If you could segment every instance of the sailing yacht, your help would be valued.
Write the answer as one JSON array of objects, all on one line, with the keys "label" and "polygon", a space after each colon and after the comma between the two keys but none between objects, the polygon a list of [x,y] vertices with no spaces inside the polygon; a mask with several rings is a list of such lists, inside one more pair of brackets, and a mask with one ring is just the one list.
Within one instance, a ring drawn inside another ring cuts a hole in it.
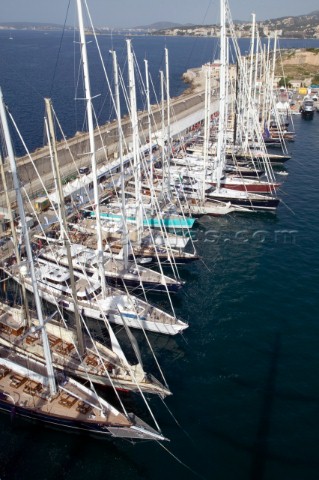
[{"label": "sailing yacht", "polygon": [[[81,59],[84,76],[84,84],[89,132],[90,150],[93,179],[95,214],[95,228],[97,265],[95,275],[89,276],[86,271],[73,271],[71,253],[68,268],[48,260],[39,256],[34,267],[37,281],[37,289],[39,296],[54,305],[63,307],[66,311],[74,313],[80,317],[86,317],[101,321],[119,324],[127,328],[131,327],[165,334],[174,335],[189,327],[186,323],[146,302],[130,295],[109,287],[106,283],[104,261],[104,249],[100,215],[99,189],[96,172],[96,152],[93,127],[93,110],[87,56],[86,42],[84,30],[82,10],[82,2],[77,0],[79,22],[81,53]],[[19,266],[12,265],[8,267],[8,272],[17,282],[21,282],[21,275],[26,289],[34,293],[34,287],[24,269]],[[54,147],[52,120],[49,135]],[[66,237],[63,245],[68,249],[69,243]],[[65,223],[63,232],[68,228]],[[63,194],[59,193],[61,202]],[[58,189],[62,189],[59,181]],[[55,159],[58,155],[52,155]]]},{"label": "sailing yacht", "polygon": [[[105,270],[105,277],[108,284],[112,286],[127,288],[132,290],[139,289],[145,289],[146,291],[167,292],[177,292],[184,285],[184,281],[173,278],[151,269],[130,261],[126,267],[124,259],[119,258],[114,255],[110,254],[105,256],[104,266]],[[73,269],[80,272],[86,272],[88,276],[93,276],[97,270],[97,258],[95,250],[82,244],[72,243],[70,247],[72,259]],[[56,263],[66,267],[68,266],[68,260],[66,250],[62,245],[50,243],[47,247],[43,247],[37,252],[37,256],[47,260],[52,263]]]},{"label": "sailing yacht", "polygon": [[[246,178],[237,174],[224,174],[220,180],[220,186],[227,189],[245,191],[251,193],[272,193],[281,185],[278,183],[273,183],[259,179]],[[202,188],[200,181],[202,178],[202,172],[196,167],[189,165],[184,168],[171,168],[171,177],[175,179],[175,186],[178,187],[180,183],[182,189],[186,194],[189,192],[191,193]],[[208,194],[210,187],[217,187],[217,182],[212,180],[212,174],[207,168],[206,179],[206,186],[205,190]],[[192,183],[191,188],[187,185]]]},{"label": "sailing yacht", "polygon": [[[168,387],[163,385],[154,377],[150,374],[145,373],[141,364],[130,365],[124,355],[118,343],[111,334],[111,342],[114,347],[110,348],[92,338],[89,331],[83,335],[84,341],[84,354],[81,356],[77,348],[77,334],[75,329],[65,325],[59,319],[55,319],[57,311],[54,316],[50,315],[46,321],[46,329],[51,350],[53,364],[54,368],[70,376],[85,380],[89,377],[93,383],[122,390],[157,394],[163,397],[170,394]],[[39,327],[39,323],[35,312],[29,319],[26,313],[26,309],[21,306],[11,306],[5,303],[0,303],[0,344],[22,355],[27,352],[28,357],[40,363],[44,363],[44,356]]]},{"label": "sailing yacht", "polygon": [[[169,208],[165,208],[162,212],[152,212],[152,205],[143,205],[143,209],[145,213],[143,217],[143,227],[150,228],[164,228],[168,229],[181,230],[185,229],[188,230],[192,228],[196,220],[189,217],[186,218]],[[117,202],[109,202],[105,207],[101,209],[101,219],[108,219],[117,222],[122,222],[123,220],[122,209]],[[126,210],[126,220],[129,224],[136,225],[137,221],[135,214],[136,209],[133,204],[127,204],[125,208]],[[91,216],[95,216],[93,212]]]},{"label": "sailing yacht", "polygon": [[[220,0],[220,19],[221,29],[220,52],[221,61],[220,66],[220,108],[218,124],[217,149],[212,180],[216,186],[214,190],[207,194],[207,200],[215,202],[216,201],[229,202],[233,205],[244,207],[254,211],[274,211],[277,207],[279,203],[279,198],[266,194],[250,193],[248,189],[238,190],[227,188],[223,181],[224,169],[226,162],[226,140],[228,105],[228,72],[227,68],[228,64],[228,47],[226,31],[226,4],[225,0]],[[257,116],[253,104],[251,96],[248,96],[248,108],[244,109],[243,119],[242,123],[245,129],[245,142],[247,143],[251,134],[249,127]],[[252,42],[251,57],[253,57],[254,44]],[[252,79],[250,77],[250,90],[251,88]],[[252,67],[251,65],[250,76],[252,76]],[[249,86],[246,86],[248,91]]]},{"label": "sailing yacht", "polygon": [[45,364],[29,357],[27,349],[24,353],[11,348],[0,345],[0,409],[28,419],[32,419],[55,426],[94,433],[99,435],[133,439],[141,439],[164,440],[163,435],[146,424],[136,416],[128,413],[123,408],[123,413],[97,394],[94,389],[89,388],[62,373],[57,372],[54,368],[50,344],[44,320],[33,260],[32,250],[26,223],[26,219],[16,166],[2,94],[0,89],[0,114],[2,130],[4,135],[3,150],[8,152],[14,187],[17,197],[17,202],[24,239],[27,261],[24,266],[29,282],[32,287],[42,341]]},{"label": "sailing yacht", "polygon": [[[90,389],[73,379],[62,374],[55,373],[53,378],[49,379],[45,367],[32,359],[14,352],[0,345],[0,409],[13,415],[62,428],[89,433],[93,433],[99,436],[107,436],[137,440],[165,440],[164,436],[131,413],[122,413],[101,397],[97,395],[95,391]],[[54,380],[54,390],[49,388],[49,380]]]},{"label": "sailing yacht", "polygon": [[[43,258],[37,258],[35,265],[35,273],[37,281],[37,289],[41,298],[54,305],[74,313],[77,307],[80,311],[82,316],[101,321],[108,321],[116,324],[163,334],[176,335],[188,327],[186,323],[172,315],[142,300],[109,287],[105,295],[102,291],[101,282],[97,276],[89,277],[84,273],[74,272],[76,295],[76,300],[73,296],[71,282],[71,274],[69,268],[51,262]],[[13,264],[3,268],[17,283],[23,281],[27,290],[34,293],[33,285],[24,268],[18,265]]]}]

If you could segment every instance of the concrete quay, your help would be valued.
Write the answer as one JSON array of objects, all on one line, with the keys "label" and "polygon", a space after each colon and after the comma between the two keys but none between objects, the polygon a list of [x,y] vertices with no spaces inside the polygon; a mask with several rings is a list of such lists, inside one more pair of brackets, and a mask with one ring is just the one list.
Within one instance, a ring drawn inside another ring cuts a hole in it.
[{"label": "concrete quay", "polygon": [[[54,182],[49,154],[49,148],[45,146],[31,153],[32,162],[28,155],[17,159],[18,175],[23,186],[31,199],[44,194],[42,182],[47,190],[52,190]],[[185,92],[180,96],[170,100],[171,107],[170,111],[171,123],[170,131],[173,138],[185,134],[190,127],[203,119],[205,95],[203,90],[193,92]],[[89,165],[89,137],[87,132],[81,133],[77,132],[73,138],[58,142],[57,147],[61,175],[65,182],[77,176],[77,170],[80,166]],[[98,168],[103,165],[114,164],[118,151],[118,137],[116,120],[95,129],[96,155]],[[161,136],[161,105],[152,106],[152,129],[155,143]],[[147,143],[148,121],[146,112],[138,112],[141,143]],[[131,138],[131,125],[129,117],[125,116],[122,121],[122,126],[126,143],[126,149],[125,153],[129,153]],[[10,200],[14,206],[15,200],[15,193],[12,189],[12,180],[9,166],[6,162],[4,167]],[[1,206],[5,207],[5,203],[2,183],[0,179],[0,188]],[[213,105],[212,113],[218,109],[217,99]]]}]

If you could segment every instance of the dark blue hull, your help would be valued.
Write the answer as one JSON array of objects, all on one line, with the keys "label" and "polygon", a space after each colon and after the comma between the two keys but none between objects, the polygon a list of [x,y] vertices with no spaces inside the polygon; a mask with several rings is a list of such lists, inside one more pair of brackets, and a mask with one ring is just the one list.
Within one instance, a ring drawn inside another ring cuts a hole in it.
[{"label": "dark blue hull", "polygon": [[302,118],[308,119],[312,119],[314,115],[314,110],[310,111],[301,111],[301,114]]},{"label": "dark blue hull", "polygon": [[167,286],[163,284],[151,282],[147,282],[143,281],[142,286],[138,279],[134,280],[124,280],[120,278],[108,277],[106,276],[107,283],[115,287],[122,288],[128,287],[127,288],[136,290],[139,289],[144,289],[153,291],[158,292],[167,292],[167,289],[171,293],[176,293],[181,289],[184,284],[183,282],[172,284],[167,284]]},{"label": "dark blue hull", "polygon": [[[159,252],[158,257],[154,254],[147,254],[147,258],[151,260],[147,263],[147,266],[156,265],[158,264],[158,260],[163,264],[167,263],[170,264],[169,260],[168,255],[164,255],[160,253]],[[174,253],[174,263],[179,264],[186,264],[191,263],[197,260],[199,260],[199,256],[198,255],[188,256],[184,256],[177,254]],[[135,255],[134,255],[136,259],[142,259],[146,257],[144,255],[135,253]],[[130,260],[134,259],[133,255],[130,255]]]},{"label": "dark blue hull", "polygon": [[267,211],[270,210],[275,210],[279,203],[281,201],[277,198],[272,197],[266,198],[261,198],[259,199],[255,197],[251,198],[247,197],[245,198],[226,196],[216,196],[215,198],[213,193],[207,197],[207,200],[216,201],[227,203],[229,202],[234,205],[260,211],[263,210]]}]

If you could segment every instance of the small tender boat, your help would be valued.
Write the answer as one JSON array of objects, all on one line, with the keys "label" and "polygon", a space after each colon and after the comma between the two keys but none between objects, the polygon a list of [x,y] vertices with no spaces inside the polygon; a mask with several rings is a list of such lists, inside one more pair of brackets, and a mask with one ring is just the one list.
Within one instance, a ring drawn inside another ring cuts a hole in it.
[{"label": "small tender boat", "polygon": [[300,109],[299,109],[302,116],[306,118],[312,118],[316,107],[315,107],[313,98],[309,95],[306,95],[304,98],[303,102],[300,107]]}]

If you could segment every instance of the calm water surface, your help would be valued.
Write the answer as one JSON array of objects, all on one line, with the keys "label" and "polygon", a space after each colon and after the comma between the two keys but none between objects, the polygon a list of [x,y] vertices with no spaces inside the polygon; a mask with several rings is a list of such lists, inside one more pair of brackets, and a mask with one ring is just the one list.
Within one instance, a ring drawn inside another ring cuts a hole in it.
[{"label": "calm water surface", "polygon": [[[181,269],[181,275],[187,282],[186,289],[173,299],[177,314],[191,323],[184,337],[170,338],[154,336],[150,337],[173,394],[166,402],[151,397],[150,403],[163,432],[170,440],[164,447],[148,443],[134,445],[118,441],[102,441],[36,426],[5,415],[0,416],[2,431],[0,439],[0,480],[57,479],[77,480],[92,479],[125,480],[174,478],[186,480],[200,478],[219,480],[318,480],[319,401],[318,296],[319,266],[318,253],[319,227],[318,213],[319,199],[319,113],[310,122],[296,116],[294,120],[297,139],[288,146],[293,159],[287,161],[288,176],[280,176],[283,183],[280,194],[283,201],[276,216],[267,214],[245,215],[211,219],[198,225],[193,234],[202,261]],[[10,42],[5,33],[0,33],[0,82],[7,102],[31,149],[42,144],[43,96],[51,94],[64,125],[69,124],[69,136],[80,126],[74,112],[73,47],[65,47],[51,88],[59,36],[18,32]],[[212,48],[207,38],[196,44],[193,39],[138,38],[133,43],[137,56],[143,60],[146,50],[155,80],[158,70],[163,67],[163,47],[167,44],[172,60],[172,95],[178,95],[184,88],[180,76],[190,66],[199,65],[210,58]],[[147,420],[146,412],[133,395],[125,400]],[[103,91],[101,77],[94,79],[94,93]],[[152,366],[141,338],[138,334],[146,364]],[[114,40],[115,47],[124,49],[123,38]],[[101,120],[111,113],[101,107]],[[172,455],[188,466],[183,466]]]}]

